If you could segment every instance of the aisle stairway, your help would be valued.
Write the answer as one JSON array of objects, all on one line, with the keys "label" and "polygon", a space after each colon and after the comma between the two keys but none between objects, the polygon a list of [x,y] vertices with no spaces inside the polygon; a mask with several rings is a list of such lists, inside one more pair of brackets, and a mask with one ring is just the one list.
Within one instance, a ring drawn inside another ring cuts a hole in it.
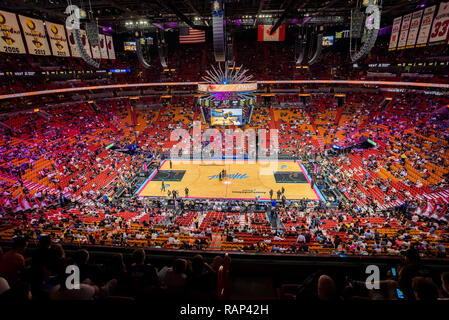
[{"label": "aisle stairway", "polygon": [[270,112],[270,129],[278,129],[277,122],[275,118],[275,116],[274,111],[272,107],[269,108]]},{"label": "aisle stairway", "polygon": [[318,144],[320,150],[324,150],[325,144],[321,135],[317,135],[316,138],[316,140]]},{"label": "aisle stairway", "polygon": [[335,120],[335,124],[338,125],[340,121],[343,111],[343,107],[339,107],[337,113]]},{"label": "aisle stairway", "polygon": [[[240,230],[242,230],[246,224],[246,216],[247,215],[244,214],[240,215],[239,224]],[[250,225],[250,222],[249,223]]]},{"label": "aisle stairway", "polygon": [[212,240],[210,246],[207,248],[210,250],[221,250],[222,239],[222,235],[219,233],[213,233],[212,236]]}]

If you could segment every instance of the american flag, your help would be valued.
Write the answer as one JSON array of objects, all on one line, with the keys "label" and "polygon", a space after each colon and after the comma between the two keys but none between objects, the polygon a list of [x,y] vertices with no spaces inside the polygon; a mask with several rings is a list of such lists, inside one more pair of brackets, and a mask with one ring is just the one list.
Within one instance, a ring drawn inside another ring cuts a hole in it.
[{"label": "american flag", "polygon": [[189,27],[190,28],[180,28],[179,40],[181,44],[200,43],[202,43],[206,41],[205,36],[205,31],[193,29]]}]

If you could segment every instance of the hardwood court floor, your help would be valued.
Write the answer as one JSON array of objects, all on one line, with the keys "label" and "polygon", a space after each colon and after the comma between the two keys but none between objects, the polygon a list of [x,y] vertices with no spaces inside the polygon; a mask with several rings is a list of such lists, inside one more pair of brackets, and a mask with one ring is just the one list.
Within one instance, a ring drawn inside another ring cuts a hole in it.
[{"label": "hardwood court floor", "polygon": [[[166,160],[161,165],[159,169],[151,174],[149,178],[140,188],[137,193],[139,197],[158,197],[167,195],[167,190],[177,190],[180,196],[185,198],[185,187],[189,189],[188,198],[254,199],[258,194],[261,200],[271,199],[268,191],[273,190],[273,198],[277,198],[277,191],[284,187],[286,199],[304,199],[319,200],[318,193],[311,188],[303,169],[297,161],[279,161],[275,162],[269,161],[250,162],[241,160],[228,161],[214,160],[194,160],[190,161],[174,160],[170,169],[170,161]],[[218,178],[218,173],[225,168],[227,177],[222,182]],[[163,181],[166,187],[166,191],[161,190]]]}]

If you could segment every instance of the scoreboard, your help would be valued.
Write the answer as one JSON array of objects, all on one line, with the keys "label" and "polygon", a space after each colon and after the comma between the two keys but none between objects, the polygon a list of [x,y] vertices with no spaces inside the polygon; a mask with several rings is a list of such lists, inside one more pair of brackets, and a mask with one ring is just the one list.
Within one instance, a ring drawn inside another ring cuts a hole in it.
[{"label": "scoreboard", "polygon": [[227,107],[232,108],[250,106],[254,106],[255,104],[255,98],[251,97],[252,98],[231,99],[217,100],[204,98],[200,98],[198,99],[198,103],[200,106],[216,108],[218,107],[225,108]]}]

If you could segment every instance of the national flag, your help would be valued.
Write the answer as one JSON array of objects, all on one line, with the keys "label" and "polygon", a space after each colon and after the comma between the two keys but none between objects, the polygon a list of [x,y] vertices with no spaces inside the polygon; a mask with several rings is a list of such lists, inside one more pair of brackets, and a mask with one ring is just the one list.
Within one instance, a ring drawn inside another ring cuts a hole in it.
[{"label": "national flag", "polygon": [[189,27],[190,28],[180,28],[179,40],[180,44],[203,43],[206,41],[205,35],[205,31],[201,30],[194,29]]},{"label": "national flag", "polygon": [[272,25],[258,25],[258,41],[284,41],[285,39],[285,24],[281,24],[277,30],[271,35],[270,33],[273,27]]}]

